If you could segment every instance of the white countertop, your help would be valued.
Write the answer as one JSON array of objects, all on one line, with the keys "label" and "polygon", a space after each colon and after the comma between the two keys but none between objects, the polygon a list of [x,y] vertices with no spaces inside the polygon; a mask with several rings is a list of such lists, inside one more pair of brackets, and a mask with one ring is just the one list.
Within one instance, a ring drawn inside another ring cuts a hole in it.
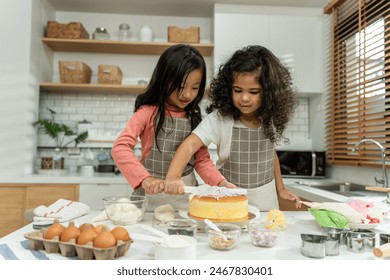
[{"label": "white countertop", "polygon": [[76,173],[54,174],[32,174],[17,178],[1,178],[1,183],[27,183],[32,184],[39,183],[46,184],[44,183],[73,184],[94,184],[98,183],[105,184],[128,184],[125,178],[120,174],[116,175],[113,173],[100,173],[96,172],[92,175],[84,175],[74,172]]},{"label": "white countertop", "polygon": [[[263,248],[252,245],[249,235],[246,231],[242,232],[239,242],[236,247],[229,251],[217,251],[208,246],[206,234],[198,231],[196,236],[197,242],[196,256],[198,260],[263,260],[313,260],[302,255],[300,251],[301,241],[300,233],[315,234],[321,234],[321,229],[313,217],[306,211],[284,211],[287,222],[286,229],[282,232],[278,243],[273,248]],[[70,259],[62,256],[58,253],[45,254],[45,251],[31,251],[28,246],[24,234],[33,231],[31,223],[30,224],[0,239],[0,254],[0,259],[4,258],[5,253],[1,251],[5,249],[12,252],[17,259],[49,259],[63,260]],[[152,243],[144,241],[135,241],[131,245],[129,250],[125,256],[117,258],[123,260],[131,259],[134,260],[147,260],[154,259],[154,248]],[[347,251],[346,245],[340,245],[340,254],[337,256],[326,256],[323,260],[372,260],[376,259],[371,249],[366,249],[365,253],[354,253]],[[85,222],[90,222],[100,212],[93,212],[77,219],[76,223],[80,225]],[[378,233],[390,233],[390,222],[388,218],[384,224],[375,228],[374,231]],[[136,225],[134,226],[126,226],[131,236],[131,233],[146,233]],[[147,213],[142,223],[152,225],[152,213]],[[260,213],[260,219],[265,221],[266,213]],[[105,224],[112,228],[115,226],[106,221]],[[103,222],[93,223],[96,225]]]}]

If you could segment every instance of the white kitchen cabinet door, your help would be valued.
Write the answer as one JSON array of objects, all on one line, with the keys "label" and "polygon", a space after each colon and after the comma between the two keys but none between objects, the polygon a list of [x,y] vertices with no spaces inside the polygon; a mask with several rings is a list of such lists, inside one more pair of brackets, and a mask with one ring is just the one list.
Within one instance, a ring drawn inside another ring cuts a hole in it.
[{"label": "white kitchen cabinet door", "polygon": [[323,92],[323,72],[322,68],[323,62],[323,49],[322,45],[323,39],[322,20],[321,16],[304,16],[270,15],[270,29],[269,33],[270,47],[274,54],[280,58],[285,64],[291,68],[295,84],[302,95],[318,94]]},{"label": "white kitchen cabinet door", "polygon": [[263,15],[246,13],[216,13],[214,20],[214,56],[215,74],[217,71],[219,66],[229,58],[233,53],[235,51],[249,45],[261,45],[265,47],[269,47],[269,40],[268,36],[269,28],[268,24],[269,20],[267,15]]},{"label": "white kitchen cabinet door", "polygon": [[126,194],[131,194],[133,191],[131,187],[127,184],[80,184],[79,195],[79,201],[86,204],[90,207],[92,211],[97,210],[104,210],[103,198],[107,196],[119,195]]}]

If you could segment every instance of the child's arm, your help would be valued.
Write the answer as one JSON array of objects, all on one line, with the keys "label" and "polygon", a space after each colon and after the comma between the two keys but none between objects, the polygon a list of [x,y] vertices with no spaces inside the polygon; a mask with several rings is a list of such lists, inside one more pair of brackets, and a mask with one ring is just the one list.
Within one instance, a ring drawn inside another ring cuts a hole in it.
[{"label": "child's arm", "polygon": [[281,173],[279,160],[276,152],[275,150],[274,163],[274,175],[277,192],[280,197],[284,199],[290,200],[295,202],[295,206],[296,208],[300,208],[301,207],[300,198],[294,193],[286,189],[284,185]]},{"label": "child's arm", "polygon": [[203,146],[203,142],[201,141],[199,137],[192,133],[182,142],[182,143],[177,150],[172,160],[169,168],[167,174],[166,179],[164,182],[165,187],[164,192],[171,194],[184,194],[184,184],[181,178],[185,167],[188,163],[193,155]]},{"label": "child's arm", "polygon": [[154,112],[154,108],[149,106],[144,106],[134,113],[124,129],[117,138],[114,143],[112,150],[112,156],[117,166],[130,185],[135,189],[142,187],[145,189],[145,193],[150,194],[155,194],[160,188],[159,184],[163,180],[151,177],[151,175],[142,164],[141,162],[134,153],[134,148],[136,145],[140,136],[143,140],[142,149],[143,149],[142,154],[146,154],[149,150],[152,144],[154,135],[153,124],[152,120]]}]

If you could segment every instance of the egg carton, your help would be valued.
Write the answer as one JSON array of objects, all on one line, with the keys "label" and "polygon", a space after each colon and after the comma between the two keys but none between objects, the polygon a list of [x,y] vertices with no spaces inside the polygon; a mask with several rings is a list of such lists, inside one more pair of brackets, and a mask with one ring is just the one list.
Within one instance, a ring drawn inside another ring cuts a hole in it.
[{"label": "egg carton", "polygon": [[73,257],[77,256],[80,260],[111,260],[118,257],[124,256],[129,249],[132,242],[132,240],[126,241],[118,240],[116,246],[108,248],[98,248],[94,247],[92,241],[87,243],[86,245],[77,245],[75,239],[72,239],[68,242],[64,242],[59,240],[58,235],[52,239],[47,239],[43,238],[44,233],[45,229],[41,229],[27,233],[23,236],[29,241],[29,247],[33,250],[43,250],[47,253],[59,253],[65,257]]}]

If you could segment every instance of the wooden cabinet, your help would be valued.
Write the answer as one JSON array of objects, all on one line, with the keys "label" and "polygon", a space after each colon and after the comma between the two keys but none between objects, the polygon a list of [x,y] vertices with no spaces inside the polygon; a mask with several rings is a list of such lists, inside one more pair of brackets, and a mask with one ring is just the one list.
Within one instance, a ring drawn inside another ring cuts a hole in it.
[{"label": "wooden cabinet", "polygon": [[[305,205],[302,205],[300,209],[295,208],[295,204],[294,202],[282,199],[279,197],[278,196],[279,208],[282,211],[307,211],[308,209],[309,208]],[[303,201],[307,201],[308,200],[300,199]]]},{"label": "wooden cabinet", "polygon": [[[81,39],[69,39],[47,38],[43,38],[42,42],[55,52],[68,52],[91,53],[122,54],[149,55],[159,55],[168,48],[176,44],[177,43],[161,42],[128,42]],[[40,83],[40,92],[93,92],[116,93],[139,94],[144,90],[145,86],[141,85],[126,85],[104,84],[73,84],[51,83]],[[214,48],[213,44],[190,44],[195,47],[205,56],[211,56]]]},{"label": "wooden cabinet", "polygon": [[78,201],[79,193],[79,185],[71,184],[0,184],[0,238],[10,233],[27,224],[29,222],[24,218],[24,214],[27,209],[32,209],[40,205],[48,206],[61,198]]}]

